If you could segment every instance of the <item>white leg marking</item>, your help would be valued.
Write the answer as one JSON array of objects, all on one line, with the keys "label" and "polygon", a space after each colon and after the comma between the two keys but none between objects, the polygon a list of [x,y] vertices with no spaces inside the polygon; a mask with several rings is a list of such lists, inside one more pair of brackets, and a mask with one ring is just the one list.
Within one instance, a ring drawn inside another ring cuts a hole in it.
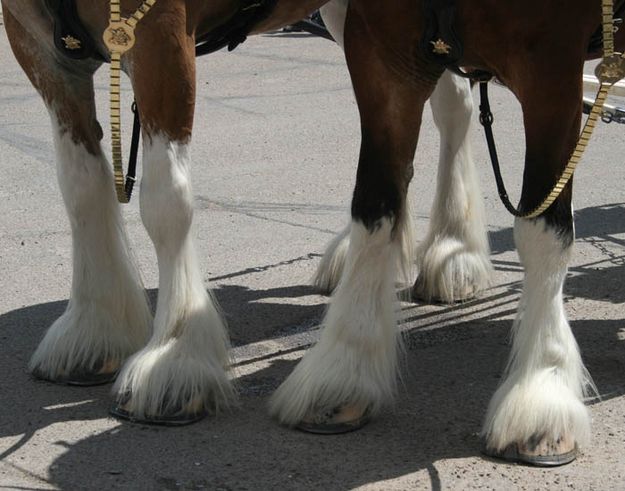
[{"label": "white leg marking", "polygon": [[545,438],[554,442],[567,435],[580,445],[587,444],[590,436],[590,420],[588,411],[582,401],[587,388],[593,387],[582,361],[578,347],[564,314],[562,290],[572,247],[566,246],[551,227],[547,227],[543,219],[532,221],[517,219],[515,226],[515,238],[521,260],[525,268],[524,290],[514,330],[513,346],[505,379],[491,400],[483,432],[488,447],[499,452],[512,443],[525,443],[534,438]]},{"label": "white leg marking", "polygon": [[57,158],[57,174],[72,230],[73,258],[73,275],[71,295],[67,310],[50,328],[31,359],[30,368],[40,376],[60,381],[74,372],[88,372],[103,369],[102,363],[108,363],[113,369],[145,344],[150,331],[151,317],[145,293],[131,255],[115,195],[110,167],[103,154],[91,155],[83,145],[74,143],[68,133],[59,128],[56,116],[51,111],[51,115]]},{"label": "white leg marking", "polygon": [[228,364],[228,341],[225,326],[212,298],[208,294],[203,284],[191,235],[192,215],[192,195],[189,177],[189,159],[186,145],[170,141],[160,136],[152,136],[144,146],[145,165],[141,189],[141,212],[143,221],[155,246],[159,265],[159,294],[154,326],[154,335],[145,348],[128,361],[119,377],[115,388],[121,401],[127,393],[133,396],[124,408],[137,417],[151,417],[192,410],[213,409],[228,403],[233,396],[233,390],[225,371]]},{"label": "white leg marking", "polygon": [[484,210],[468,136],[473,108],[473,102],[469,82],[446,71],[439,81],[431,99],[432,112],[441,137],[436,196],[432,207],[429,228],[426,238],[418,247],[417,256],[419,275],[415,288],[416,296],[429,300],[435,299],[449,303],[469,298],[489,285],[492,268],[489,257],[489,248],[485,225]]},{"label": "white leg marking", "polygon": [[400,237],[391,238],[391,222],[385,219],[374,232],[369,232],[360,222],[352,222],[349,248],[344,271],[324,321],[324,328],[319,341],[305,356],[272,398],[269,410],[285,424],[296,424],[309,412],[324,412],[343,405],[369,406],[374,413],[382,404],[392,399],[396,383],[397,339],[394,280],[396,263],[400,247]]}]

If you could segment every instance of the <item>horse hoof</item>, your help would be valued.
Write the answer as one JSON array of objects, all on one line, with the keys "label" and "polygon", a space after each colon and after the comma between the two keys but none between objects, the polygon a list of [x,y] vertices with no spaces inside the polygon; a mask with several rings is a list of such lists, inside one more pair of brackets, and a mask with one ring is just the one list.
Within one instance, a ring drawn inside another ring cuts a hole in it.
[{"label": "horse hoof", "polygon": [[35,378],[62,385],[85,386],[94,386],[112,383],[117,377],[119,367],[119,363],[115,362],[104,362],[98,370],[77,369],[67,374],[63,374],[53,377],[45,373],[38,369],[33,369],[32,374]]},{"label": "horse hoof", "polygon": [[131,396],[126,396],[119,402],[112,407],[109,412],[113,417],[134,423],[167,426],[183,426],[192,424],[199,421],[208,415],[208,413],[203,404],[190,404],[184,409],[172,409],[164,413],[156,415],[138,415],[134,414],[127,409],[128,402]]},{"label": "horse hoof", "polygon": [[363,410],[355,406],[343,406],[324,413],[316,414],[312,414],[306,417],[296,425],[296,429],[305,432],[317,434],[340,434],[358,430],[370,422],[370,412],[369,407]]},{"label": "horse hoof", "polygon": [[552,467],[564,465],[572,462],[577,456],[578,452],[578,448],[575,442],[569,437],[562,437],[555,441],[542,437],[544,438],[533,438],[524,444],[514,443],[510,445],[501,451],[497,451],[486,447],[483,449],[483,453],[490,457],[518,463],[541,467]]},{"label": "horse hoof", "polygon": [[465,288],[460,291],[454,291],[453,295],[453,299],[442,297],[444,296],[428,294],[425,287],[424,282],[421,276],[418,276],[416,281],[412,289],[412,299],[431,304],[436,304],[451,305],[460,304],[472,300],[476,297],[477,293],[474,287]]}]

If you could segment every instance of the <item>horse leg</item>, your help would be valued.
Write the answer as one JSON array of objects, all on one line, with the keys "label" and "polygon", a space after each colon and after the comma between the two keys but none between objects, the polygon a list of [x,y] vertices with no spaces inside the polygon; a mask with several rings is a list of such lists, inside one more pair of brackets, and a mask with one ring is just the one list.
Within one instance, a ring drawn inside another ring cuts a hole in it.
[{"label": "horse leg", "polygon": [[469,82],[446,70],[430,99],[434,120],[440,135],[440,150],[436,194],[431,212],[428,234],[417,250],[417,261],[419,273],[413,292],[416,297],[429,301],[433,300],[451,303],[468,299],[488,286],[492,269],[489,257],[490,250],[486,233],[483,202],[479,187],[468,136],[473,109],[473,101]]},{"label": "horse leg", "polygon": [[[163,12],[160,16],[170,19],[155,29],[145,29],[130,56],[133,85],[144,128],[144,171],[141,183],[140,206],[142,219],[156,250],[159,269],[159,289],[153,335],[146,347],[129,360],[122,369],[115,386],[117,405],[112,411],[114,415],[135,420],[167,424],[186,424],[203,417],[207,412],[228,404],[234,393],[225,369],[228,364],[228,341],[225,327],[214,301],[204,287],[192,237],[192,220],[193,216],[189,148],[193,120],[195,89],[194,38],[186,32],[184,12]],[[169,5],[161,8],[176,9],[181,5]],[[163,67],[167,67],[167,78],[162,77]]]},{"label": "horse leg", "polygon": [[[331,294],[336,287],[344,269],[349,243],[351,225],[349,224],[330,241],[311,281],[312,285],[322,293]],[[328,30],[339,45],[344,49],[344,31],[348,5],[348,0],[333,0],[320,8],[321,15]],[[400,235],[402,239],[402,245],[399,266],[403,268],[407,280],[411,281],[408,265],[412,264],[414,256],[414,247],[415,239],[411,220],[409,216],[408,207],[403,211],[405,218],[401,224],[404,229]]]},{"label": "horse leg", "polygon": [[[312,284],[316,289],[325,294],[331,294],[336,287],[344,270],[347,253],[349,246],[349,240],[351,228],[349,223],[345,228],[334,237],[328,244],[321,260],[311,281]],[[339,46],[344,50],[344,31],[348,5],[348,0],[333,0],[320,8],[320,13],[327,29]]]},{"label": "horse leg", "polygon": [[[412,176],[412,164],[417,141],[423,106],[441,72],[432,74],[428,84],[412,80],[411,73],[399,73],[389,65],[382,50],[371,49],[359,16],[350,16],[346,34],[346,54],[361,115],[362,138],[356,185],[353,198],[349,245],[342,275],[329,306],[320,340],[305,356],[272,398],[270,410],[281,422],[308,431],[320,433],[337,433],[356,429],[393,397],[395,383],[397,355],[397,333],[394,284],[398,257],[400,253],[403,214],[408,183]],[[350,36],[350,25],[358,35]]]},{"label": "horse leg", "polygon": [[[430,100],[435,121],[441,140],[437,189],[427,236],[418,249],[417,258],[420,273],[414,288],[414,295],[428,301],[435,300],[450,303],[468,299],[488,286],[492,269],[489,257],[489,249],[484,220],[484,212],[468,137],[473,104],[469,82],[446,71],[439,81]],[[343,269],[349,241],[349,225],[329,243],[312,281],[313,285],[322,292],[329,293],[335,289]],[[329,31],[340,46],[344,46],[343,36],[348,0],[334,0],[321,7],[320,12]],[[414,238],[411,220],[407,217],[405,221],[406,229],[402,235],[403,239],[402,256],[405,264],[412,263]]]},{"label": "horse leg", "polygon": [[[589,413],[582,400],[591,383],[564,312],[562,291],[574,239],[571,202],[572,188],[570,182],[555,203],[538,219],[516,219],[515,224],[515,240],[525,272],[523,292],[515,325],[512,350],[503,382],[491,400],[483,431],[487,454],[538,465],[559,465],[575,459],[577,445],[584,445],[591,434]],[[583,62],[576,60],[557,70],[553,67],[537,67],[535,63],[522,64],[526,77],[512,84],[523,107],[526,132],[527,151],[521,206],[523,210],[533,210],[547,194],[571,153],[578,135],[581,115],[581,82],[577,85],[571,81],[581,81],[581,69],[571,73],[570,66],[581,66]],[[536,68],[534,73],[526,67]]]},{"label": "horse leg", "polygon": [[45,39],[52,39],[50,23],[42,10],[29,13],[28,23],[21,24],[8,8],[4,8],[4,22],[15,56],[44,100],[51,117],[57,161],[57,176],[72,231],[73,276],[70,298],[65,312],[49,328],[30,361],[30,369],[35,376],[57,382],[85,385],[111,381],[123,361],[144,345],[150,329],[151,316],[138,271],[133,263],[115,195],[110,167],[100,147],[102,132],[96,118],[92,77],[97,65],[92,62],[70,62],[60,59],[53,45],[45,43]]}]

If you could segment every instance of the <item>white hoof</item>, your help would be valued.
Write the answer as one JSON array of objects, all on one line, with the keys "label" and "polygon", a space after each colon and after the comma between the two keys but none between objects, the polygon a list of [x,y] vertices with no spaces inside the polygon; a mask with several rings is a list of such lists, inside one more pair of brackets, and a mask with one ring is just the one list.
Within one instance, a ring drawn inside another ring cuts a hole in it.
[{"label": "white hoof", "polygon": [[563,435],[555,440],[540,435],[536,435],[530,441],[511,444],[502,451],[498,451],[491,448],[485,447],[483,451],[487,456],[512,462],[542,467],[553,467],[567,464],[575,460],[578,454],[578,447],[573,438],[569,435]]},{"label": "white hoof", "polygon": [[487,251],[471,250],[467,245],[456,239],[448,237],[442,238],[438,237],[428,246],[419,249],[417,262],[419,270],[419,274],[414,286],[413,293],[415,297],[428,301],[437,301],[445,303],[453,303],[470,299],[489,286],[492,272],[492,265]]}]

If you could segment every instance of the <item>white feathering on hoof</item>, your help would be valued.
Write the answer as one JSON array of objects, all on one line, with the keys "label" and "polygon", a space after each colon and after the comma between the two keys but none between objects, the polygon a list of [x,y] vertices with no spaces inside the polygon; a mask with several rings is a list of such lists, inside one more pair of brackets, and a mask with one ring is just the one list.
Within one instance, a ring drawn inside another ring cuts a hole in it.
[{"label": "white feathering on hoof", "polygon": [[165,136],[154,135],[145,142],[144,154],[146,162],[141,187],[141,216],[155,247],[159,264],[159,292],[152,339],[146,347],[129,361],[123,369],[114,388],[124,410],[139,418],[156,418],[198,407],[211,410],[232,402],[234,392],[226,373],[229,344],[225,326],[214,301],[204,287],[191,234],[193,213],[187,144],[170,141]]},{"label": "white feathering on hoof", "polygon": [[101,370],[104,364],[115,370],[125,359],[145,345],[150,332],[152,319],[144,289],[130,251],[115,195],[110,167],[103,154],[91,155],[83,145],[74,143],[70,135],[59,128],[55,113],[50,111],[57,157],[57,175],[72,229],[73,275],[70,301],[64,314],[52,324],[30,360],[29,369],[39,376],[53,380],[60,380],[76,371],[82,373]]},{"label": "white feathering on hoof", "polygon": [[513,346],[504,381],[491,400],[483,431],[488,448],[499,451],[514,443],[523,443],[536,438],[549,439],[553,442],[564,436],[571,438],[580,446],[588,444],[590,436],[590,415],[583,402],[586,392],[595,389],[583,364],[578,347],[564,313],[562,291],[572,247],[563,243],[557,232],[548,226],[543,218],[535,221],[517,219],[515,227],[515,239],[525,271],[524,289],[514,330]]},{"label": "white feathering on hoof", "polygon": [[[129,359],[119,376],[113,390],[124,409],[137,418],[147,418],[197,410],[215,412],[228,407],[234,403],[236,397],[235,392],[226,372],[228,360],[226,331],[219,314],[208,299],[192,307],[184,317],[185,326],[179,337],[151,341],[145,348]],[[129,400],[125,401],[126,394],[132,395]]]},{"label": "white feathering on hoof", "polygon": [[297,424],[310,412],[322,412],[347,404],[370,408],[373,413],[392,399],[396,385],[397,354],[398,342],[396,323],[394,279],[400,244],[400,237],[391,238],[391,221],[385,218],[372,233],[359,222],[352,222],[349,248],[342,278],[331,301],[319,342],[309,350],[292,373],[276,392],[270,401],[270,410],[281,422],[291,425]]}]

